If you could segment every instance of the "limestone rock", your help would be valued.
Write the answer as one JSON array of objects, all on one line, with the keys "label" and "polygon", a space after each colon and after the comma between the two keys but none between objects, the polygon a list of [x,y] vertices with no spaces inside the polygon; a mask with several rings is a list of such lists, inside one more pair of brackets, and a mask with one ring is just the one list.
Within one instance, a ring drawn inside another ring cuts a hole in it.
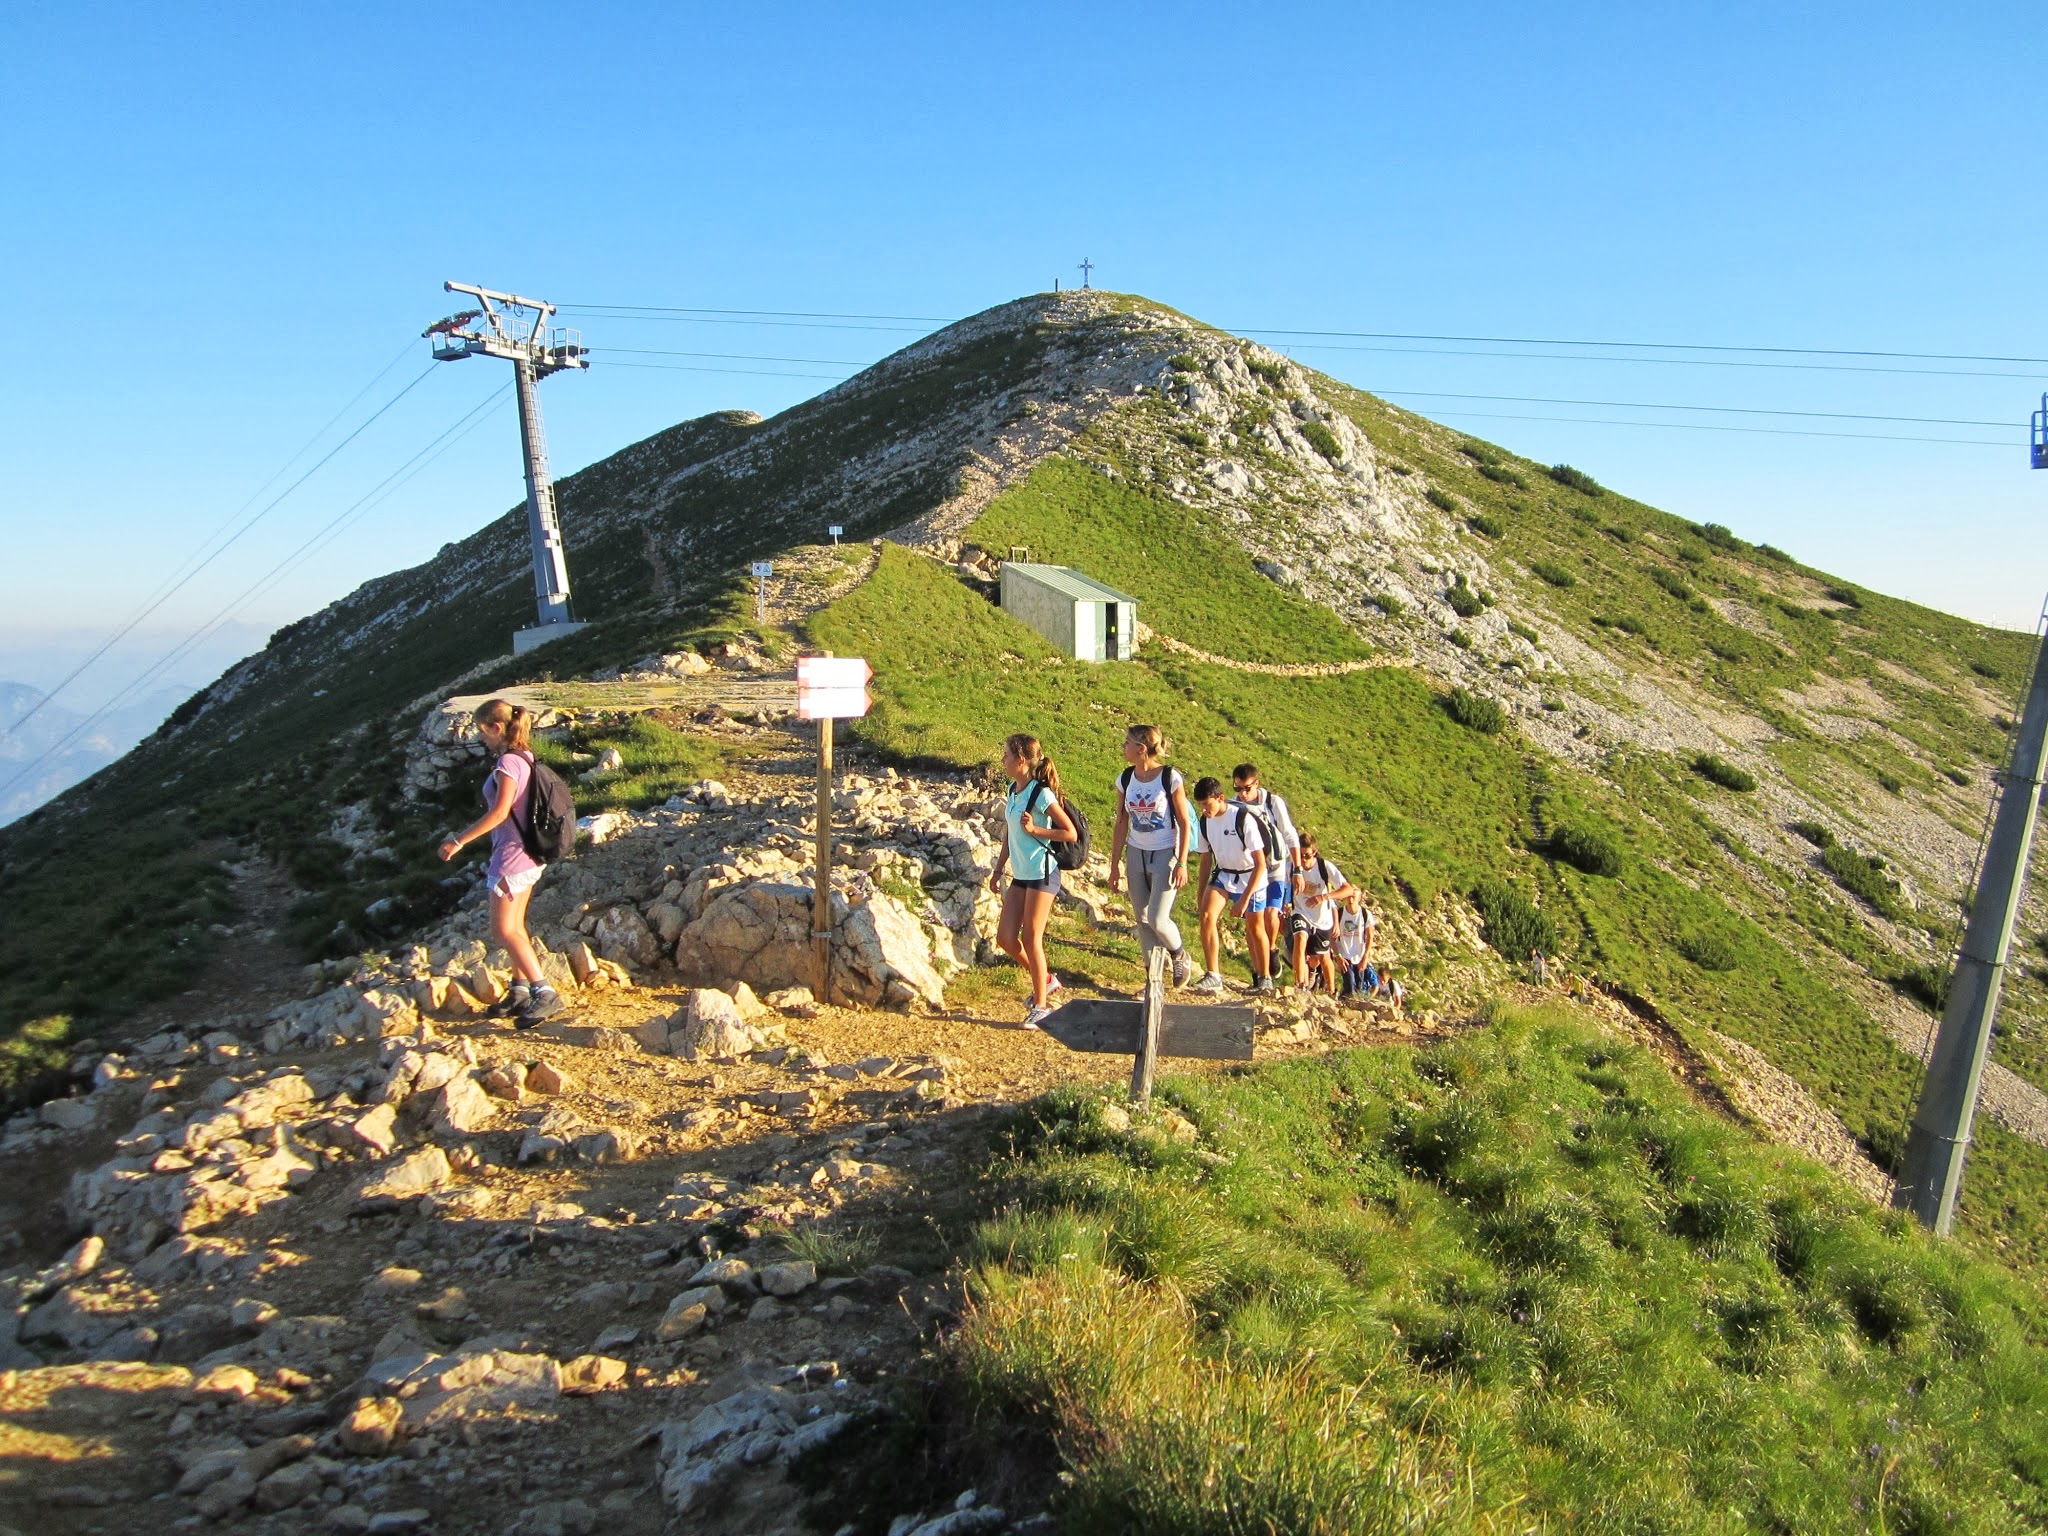
[{"label": "limestone rock", "polygon": [[626,1361],[592,1354],[578,1357],[561,1365],[561,1391],[566,1395],[591,1395],[624,1381],[627,1370]]},{"label": "limestone rock", "polygon": [[686,992],[684,1003],[668,1021],[667,1047],[670,1053],[688,1060],[736,1058],[766,1045],[766,1037],[743,1020],[733,999],[724,992],[708,988],[693,988]]},{"label": "limestone rock", "polygon": [[397,1139],[396,1128],[397,1106],[391,1102],[375,1106],[360,1116],[349,1126],[350,1134],[379,1157],[389,1156],[396,1149]]},{"label": "limestone rock", "polygon": [[383,1455],[397,1439],[403,1419],[403,1405],[392,1397],[375,1397],[360,1400],[338,1429],[338,1438],[342,1449],[352,1454],[374,1456]]},{"label": "limestone rock", "polygon": [[745,1022],[751,1024],[767,1014],[768,1010],[746,981],[735,981],[726,990],[733,1001],[740,1018]]},{"label": "limestone rock", "polygon": [[416,1032],[421,1022],[418,1010],[410,999],[396,992],[373,988],[361,994],[358,1009],[357,1031],[374,1040]]},{"label": "limestone rock", "polygon": [[429,1125],[438,1134],[459,1136],[472,1134],[487,1125],[495,1115],[496,1109],[490,1098],[469,1072],[462,1071],[423,1099]]},{"label": "limestone rock", "polygon": [[98,1121],[98,1105],[90,1099],[51,1099],[38,1108],[37,1117],[42,1125],[65,1131],[83,1130],[93,1127]]},{"label": "limestone rock", "polygon": [[527,1087],[528,1069],[523,1063],[514,1062],[497,1064],[478,1074],[478,1082],[485,1092],[496,1098],[517,1104],[523,1097]]},{"label": "limestone rock", "polygon": [[557,1095],[571,1091],[575,1085],[574,1079],[564,1070],[548,1062],[539,1062],[526,1072],[525,1086],[533,1092],[544,1095]]},{"label": "limestone rock", "polygon": [[594,934],[598,954],[635,970],[645,970],[655,965],[661,958],[663,945],[636,908],[624,903],[608,908],[601,916]]},{"label": "limestone rock", "polygon": [[363,1199],[411,1197],[444,1187],[453,1180],[453,1172],[446,1153],[437,1146],[426,1146],[417,1149],[365,1182],[358,1192]]},{"label": "limestone rock", "polygon": [[817,1282],[816,1266],[807,1261],[787,1261],[762,1267],[756,1274],[762,1291],[771,1297],[787,1297],[797,1295]]}]

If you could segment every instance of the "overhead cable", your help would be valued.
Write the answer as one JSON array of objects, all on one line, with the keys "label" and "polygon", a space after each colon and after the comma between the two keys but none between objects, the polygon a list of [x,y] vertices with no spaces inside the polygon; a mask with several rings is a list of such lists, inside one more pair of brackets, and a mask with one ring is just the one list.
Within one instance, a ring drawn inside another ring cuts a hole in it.
[{"label": "overhead cable", "polygon": [[168,585],[5,730],[0,730],[0,739],[15,732],[113,646],[131,632],[257,524],[430,374],[434,369],[432,365],[408,383],[326,453],[177,580]]}]

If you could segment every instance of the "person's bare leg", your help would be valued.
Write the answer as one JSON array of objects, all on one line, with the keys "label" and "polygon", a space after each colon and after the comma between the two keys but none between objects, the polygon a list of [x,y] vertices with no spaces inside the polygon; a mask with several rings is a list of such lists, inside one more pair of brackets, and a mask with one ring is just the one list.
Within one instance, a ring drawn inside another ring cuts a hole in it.
[{"label": "person's bare leg", "polygon": [[1293,935],[1292,950],[1292,967],[1295,985],[1303,988],[1307,983],[1307,935],[1303,933]]},{"label": "person's bare leg", "polygon": [[517,976],[530,984],[544,982],[544,974],[532,947],[526,924],[526,911],[533,888],[529,887],[509,897],[490,896],[491,916],[494,935],[507,951]]},{"label": "person's bare leg", "polygon": [[1025,898],[1029,893],[1012,881],[1006,888],[1003,897],[996,940],[998,947],[1018,965],[1028,970],[1025,952],[1020,940],[1020,932],[1025,909]]},{"label": "person's bare leg", "polygon": [[1264,924],[1261,920],[1264,914],[1251,914],[1246,921],[1246,935],[1252,972],[1255,980],[1270,976],[1270,941]]},{"label": "person's bare leg", "polygon": [[1049,968],[1045,953],[1044,932],[1055,897],[1050,891],[1035,890],[1024,892],[1022,922],[1019,936],[1024,964],[1032,983],[1034,1006],[1044,1007],[1048,1004]]}]

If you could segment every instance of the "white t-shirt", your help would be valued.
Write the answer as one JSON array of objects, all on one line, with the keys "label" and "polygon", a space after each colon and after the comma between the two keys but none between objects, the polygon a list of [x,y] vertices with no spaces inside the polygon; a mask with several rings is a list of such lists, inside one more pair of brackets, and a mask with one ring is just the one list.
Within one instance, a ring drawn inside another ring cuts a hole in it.
[{"label": "white t-shirt", "polygon": [[1239,795],[1226,802],[1232,807],[1243,805],[1255,816],[1262,817],[1274,832],[1279,851],[1269,850],[1269,879],[1285,879],[1288,860],[1298,853],[1299,840],[1286,802],[1278,795],[1262,786],[1256,803]]},{"label": "white t-shirt", "polygon": [[1240,808],[1229,803],[1221,814],[1214,816],[1197,816],[1194,828],[1195,852],[1209,852],[1218,870],[1239,874],[1248,873],[1253,867],[1255,855],[1264,851],[1259,830],[1247,815],[1240,835]]},{"label": "white t-shirt", "polygon": [[1365,957],[1367,950],[1367,935],[1377,927],[1377,915],[1362,907],[1355,911],[1339,910],[1334,944],[1337,954],[1348,963],[1356,964]]},{"label": "white t-shirt", "polygon": [[1135,770],[1126,770],[1128,778],[1120,773],[1117,788],[1127,815],[1127,846],[1142,851],[1172,850],[1176,840],[1172,792],[1183,782],[1177,770],[1163,766],[1150,782],[1142,781]]},{"label": "white t-shirt", "polygon": [[1318,931],[1329,931],[1336,923],[1337,905],[1329,897],[1330,892],[1341,889],[1346,883],[1341,871],[1330,860],[1309,859],[1294,872],[1293,905],[1311,927]]}]

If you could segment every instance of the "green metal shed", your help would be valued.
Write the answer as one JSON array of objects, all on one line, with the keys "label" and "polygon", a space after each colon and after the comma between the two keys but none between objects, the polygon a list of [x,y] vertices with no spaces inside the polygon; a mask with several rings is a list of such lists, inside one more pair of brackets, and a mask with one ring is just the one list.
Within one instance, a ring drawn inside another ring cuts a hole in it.
[{"label": "green metal shed", "polygon": [[1006,560],[1000,568],[1000,600],[1002,608],[1074,658],[1088,661],[1129,660],[1135,656],[1137,641],[1136,599],[1068,567]]}]

